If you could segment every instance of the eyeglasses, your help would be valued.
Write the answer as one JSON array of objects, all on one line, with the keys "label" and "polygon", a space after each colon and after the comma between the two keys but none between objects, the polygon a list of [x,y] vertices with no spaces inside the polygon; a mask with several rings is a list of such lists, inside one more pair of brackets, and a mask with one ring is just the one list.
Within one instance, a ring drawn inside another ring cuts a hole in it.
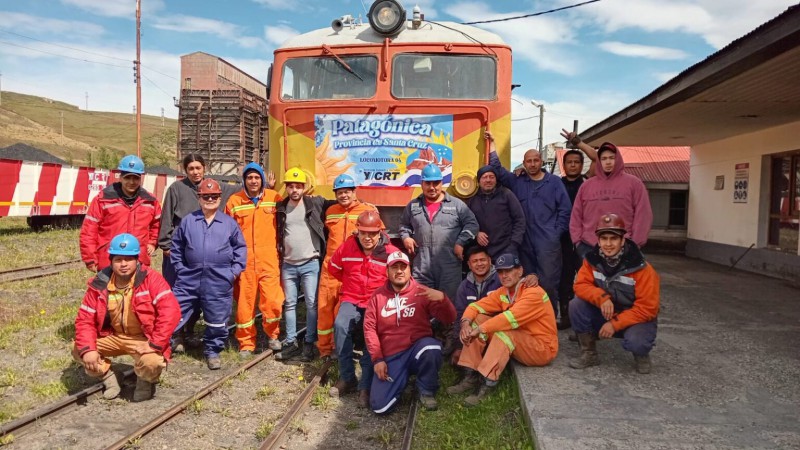
[{"label": "eyeglasses", "polygon": [[215,201],[219,199],[220,197],[220,195],[215,194],[211,194],[209,195],[201,195],[201,198],[205,201]]}]

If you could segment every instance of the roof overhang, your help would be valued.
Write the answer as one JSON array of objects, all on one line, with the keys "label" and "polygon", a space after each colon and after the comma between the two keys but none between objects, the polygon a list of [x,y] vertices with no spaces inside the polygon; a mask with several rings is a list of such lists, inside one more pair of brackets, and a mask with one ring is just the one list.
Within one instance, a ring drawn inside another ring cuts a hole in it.
[{"label": "roof overhang", "polygon": [[596,145],[604,141],[611,141],[620,146],[691,146],[760,130],[800,120],[800,6],[793,6],[782,14],[683,72],[645,97],[581,133],[583,140]]}]

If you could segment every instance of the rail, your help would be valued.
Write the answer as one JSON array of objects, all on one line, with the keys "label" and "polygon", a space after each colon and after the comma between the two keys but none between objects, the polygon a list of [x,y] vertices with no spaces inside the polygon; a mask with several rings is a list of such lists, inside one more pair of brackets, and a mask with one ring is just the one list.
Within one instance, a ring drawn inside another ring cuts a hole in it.
[{"label": "rail", "polygon": [[0,283],[18,281],[43,277],[57,274],[67,270],[85,267],[83,263],[80,259],[66,261],[12,269],[0,271]]}]

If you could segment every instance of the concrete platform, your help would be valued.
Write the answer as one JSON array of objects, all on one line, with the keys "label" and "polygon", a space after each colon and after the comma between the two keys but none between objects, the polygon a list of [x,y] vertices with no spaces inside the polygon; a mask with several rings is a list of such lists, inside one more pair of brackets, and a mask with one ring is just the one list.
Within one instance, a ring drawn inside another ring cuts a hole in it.
[{"label": "concrete platform", "polygon": [[621,349],[620,340],[597,342],[602,365],[581,371],[569,368],[567,360],[579,354],[577,343],[568,341],[566,331],[560,334],[560,352],[553,364],[543,368],[514,366],[537,450],[570,449],[800,449],[800,289],[781,281],[679,256],[651,255],[649,260],[661,275],[662,304],[656,348],[652,351],[653,373],[641,376],[633,370],[633,356]]}]

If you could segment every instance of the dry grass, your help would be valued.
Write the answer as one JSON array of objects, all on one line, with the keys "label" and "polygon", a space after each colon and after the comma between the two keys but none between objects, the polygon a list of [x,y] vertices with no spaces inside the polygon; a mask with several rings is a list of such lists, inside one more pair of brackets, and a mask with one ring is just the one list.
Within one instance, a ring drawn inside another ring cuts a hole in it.
[{"label": "dry grass", "polygon": [[[79,230],[75,229],[62,229],[50,230],[40,233],[33,232],[27,225],[25,217],[5,217],[0,219],[0,254],[5,255],[0,260],[0,270],[5,270],[49,263],[65,261],[79,258],[79,246],[78,242]],[[87,270],[84,274],[90,274]]]}]

